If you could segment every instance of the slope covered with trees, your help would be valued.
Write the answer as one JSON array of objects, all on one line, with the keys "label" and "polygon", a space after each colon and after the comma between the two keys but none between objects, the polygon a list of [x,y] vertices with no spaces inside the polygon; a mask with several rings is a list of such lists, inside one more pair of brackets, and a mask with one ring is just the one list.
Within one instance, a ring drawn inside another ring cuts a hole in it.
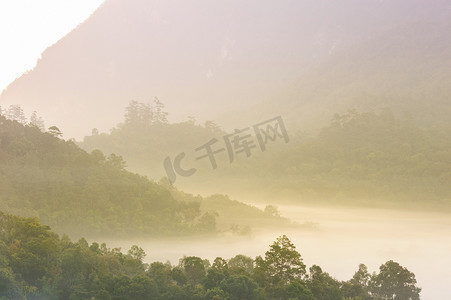
[{"label": "slope covered with trees", "polygon": [[292,149],[275,155],[267,165],[265,174],[271,181],[260,181],[260,186],[272,186],[268,189],[274,193],[283,190],[306,199],[331,199],[341,201],[352,199],[374,204],[386,202],[403,205],[407,203],[421,207],[432,207],[436,204],[450,204],[451,156],[449,150],[451,146],[451,131],[447,129],[433,128],[428,129],[417,127],[411,117],[396,118],[390,110],[384,110],[379,113],[359,113],[352,111],[342,115],[336,115],[329,126],[322,129],[318,136],[301,139],[300,143]]},{"label": "slope covered with trees", "polygon": [[[252,152],[252,157],[239,157],[231,164],[225,155],[216,157],[218,168],[214,170],[206,163],[192,176],[178,179],[177,185],[203,192],[212,192],[207,189],[213,186],[218,192],[248,197],[254,201],[277,203],[285,199],[304,202],[324,200],[330,203],[360,203],[366,205],[392,204],[397,205],[411,204],[416,207],[442,207],[450,205],[451,156],[449,150],[451,146],[451,131],[446,127],[420,127],[408,113],[398,117],[387,107],[377,113],[352,110],[334,116],[329,125],[324,127],[315,135],[289,129],[290,143],[275,143],[270,152]],[[188,123],[171,124],[167,123],[147,126],[127,120],[108,133],[86,137],[80,145],[89,150],[98,148],[108,153],[118,153],[135,162],[129,169],[152,177],[164,175],[163,161],[165,156],[182,151],[226,134],[217,127],[209,128]],[[186,157],[183,166],[190,166],[196,163],[195,159]]]},{"label": "slope covered with trees", "polygon": [[[98,149],[90,154],[81,149],[72,141],[66,141],[58,137],[62,133],[53,125],[45,134],[33,124],[25,125],[0,115],[0,210],[26,216],[35,216],[61,233],[89,236],[107,235],[116,237],[125,236],[159,236],[193,234],[210,234],[229,229],[234,225],[240,226],[240,223],[232,223],[227,220],[227,215],[211,206],[211,211],[201,208],[201,203],[209,203],[208,199],[204,199],[186,194],[166,185],[157,183],[137,174],[130,173],[124,169],[125,163],[121,156],[113,154],[106,157]],[[260,210],[244,205],[249,210],[254,211],[254,215],[272,222],[288,224],[286,220],[269,215]],[[216,216],[222,216],[221,227],[216,227]],[[253,226],[252,217],[246,221],[246,226]],[[233,204],[229,198],[225,200]]]},{"label": "slope covered with trees", "polygon": [[136,101],[131,101],[125,109],[124,120],[116,126],[108,133],[99,133],[97,129],[93,129],[92,135],[85,137],[79,145],[87,151],[92,151],[96,149],[100,149],[106,153],[118,153],[126,159],[129,170],[143,174],[155,179],[159,179],[166,175],[163,166],[163,162],[165,158],[183,151],[187,151],[198,145],[204,144],[214,137],[218,137],[225,134],[214,122],[208,121],[203,125],[197,125],[194,119],[178,123],[170,123],[167,119],[168,113],[166,112],[164,104],[155,98],[152,103],[144,103]]},{"label": "slope covered with trees", "polygon": [[380,266],[379,272],[370,274],[365,265],[361,264],[352,278],[347,281],[338,281],[315,264],[308,270],[294,244],[285,236],[278,237],[264,255],[253,258],[241,255],[228,259],[217,257],[213,262],[194,256],[180,258],[179,264],[174,266],[169,263],[153,262],[149,264],[144,263],[145,253],[139,246],[132,246],[126,254],[119,249],[109,249],[105,244],[89,243],[83,238],[76,242],[71,241],[67,236],[59,237],[46,226],[42,226],[37,219],[6,215],[0,212],[0,298],[7,300],[38,299],[42,300],[73,299],[135,300],[140,299],[280,299],[326,300],[361,299],[370,300],[389,299],[418,300],[421,289],[417,285],[414,273],[403,267],[397,262],[389,261]]}]

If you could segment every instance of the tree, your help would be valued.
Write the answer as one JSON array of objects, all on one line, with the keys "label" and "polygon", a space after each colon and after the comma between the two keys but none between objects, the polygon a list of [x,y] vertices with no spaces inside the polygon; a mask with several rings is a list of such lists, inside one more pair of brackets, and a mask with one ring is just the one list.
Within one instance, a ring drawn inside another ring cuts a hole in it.
[{"label": "tree", "polygon": [[310,276],[308,281],[308,285],[313,294],[316,299],[327,300],[343,300],[342,294],[340,290],[340,283],[329,275],[328,273],[322,271],[321,267],[314,265],[309,269],[310,273]]},{"label": "tree", "polygon": [[350,280],[346,282],[343,282],[341,290],[342,290],[344,297],[353,299],[357,297],[363,300],[369,300],[373,298],[369,294],[369,289],[368,285],[371,277],[365,264],[360,264],[358,269]]},{"label": "tree", "polygon": [[174,280],[173,280],[171,271],[172,267],[169,262],[165,264],[164,264],[160,262],[153,262],[148,269],[146,273],[157,285],[160,292],[165,292],[169,289],[172,284]]},{"label": "tree", "polygon": [[128,254],[133,258],[138,260],[142,262],[144,258],[146,255],[145,251],[142,248],[137,246],[138,245],[132,245],[130,249],[128,250]]},{"label": "tree", "polygon": [[139,275],[133,277],[129,286],[128,287],[129,291],[129,295],[126,299],[134,299],[138,300],[145,299],[155,299],[158,295],[158,286],[148,277],[143,275]]},{"label": "tree", "polygon": [[186,284],[187,282],[187,276],[186,276],[182,266],[182,261],[181,261],[179,266],[174,267],[171,271],[171,276],[174,281],[180,286],[182,286]]},{"label": "tree", "polygon": [[125,161],[123,160],[122,156],[117,155],[113,153],[109,155],[107,159],[107,164],[113,167],[114,168],[121,170],[124,170],[126,167],[127,166]]},{"label": "tree", "polygon": [[313,295],[309,288],[306,285],[306,284],[300,281],[292,281],[287,287],[287,295],[290,300],[314,300],[316,299]]},{"label": "tree", "polygon": [[101,150],[96,149],[91,152],[91,156],[95,162],[104,163],[106,159],[105,156]]},{"label": "tree", "polygon": [[47,132],[53,136],[56,137],[61,137],[62,135],[62,133],[59,128],[55,126],[50,126],[52,127],[49,127]]},{"label": "tree", "polygon": [[231,258],[228,262],[228,267],[231,273],[236,274],[252,275],[254,267],[254,263],[253,258],[242,255],[236,255],[235,257]]},{"label": "tree", "polygon": [[216,257],[211,267],[211,268],[215,268],[222,271],[227,271],[228,269],[228,265],[226,260],[220,257]]},{"label": "tree", "polygon": [[201,258],[192,256],[188,256],[190,257],[184,257],[181,261],[181,266],[183,269],[187,279],[190,284],[194,286],[196,284],[200,283],[203,279],[205,277],[206,273],[204,262]]},{"label": "tree", "polygon": [[218,215],[218,213],[214,211],[210,211],[205,213],[199,218],[197,225],[196,223],[196,227],[199,232],[212,233],[216,232],[216,218]]},{"label": "tree", "polygon": [[165,110],[164,112],[165,106],[156,96],[154,100],[155,110],[155,122],[158,123],[166,124],[168,122],[167,117],[168,114]]},{"label": "tree", "polygon": [[203,282],[206,290],[211,289],[212,289],[219,286],[219,285],[224,279],[229,277],[228,268],[227,262],[222,258],[221,257],[217,257],[214,261],[212,266],[208,269],[207,274]]},{"label": "tree", "polygon": [[16,121],[22,124],[26,124],[27,123],[27,119],[22,108],[18,105],[10,105],[7,111],[6,112],[6,116],[8,119]]},{"label": "tree", "polygon": [[205,296],[205,299],[207,300],[222,300],[229,299],[230,296],[220,288],[218,287],[214,287],[216,288],[208,289]]},{"label": "tree", "polygon": [[411,272],[406,268],[403,267],[398,263],[391,260],[380,266],[379,270],[379,274],[372,276],[369,284],[371,293],[378,299],[385,300],[416,300],[420,299],[421,288],[416,286],[417,282],[415,278],[415,274]]},{"label": "tree", "polygon": [[45,131],[45,127],[44,123],[43,118],[38,116],[36,111],[33,111],[30,117],[30,125],[35,127],[42,131],[43,132]]},{"label": "tree", "polygon": [[350,281],[361,286],[366,287],[368,286],[369,281],[371,277],[365,264],[359,264],[359,268],[353,276],[353,277]]},{"label": "tree", "polygon": [[238,300],[243,299],[251,300],[252,299],[258,299],[258,285],[250,277],[243,275],[232,275],[221,282],[221,289],[230,295],[230,299]]},{"label": "tree", "polygon": [[267,205],[264,210],[265,213],[271,216],[276,217],[280,217],[280,215],[279,211],[276,206],[271,205]]},{"label": "tree", "polygon": [[259,257],[255,258],[255,264],[256,266],[253,273],[253,278],[258,282],[260,286],[264,286],[267,292],[272,297],[278,298],[285,297],[286,291],[286,287],[292,282],[296,280],[302,280],[306,273],[306,267],[302,261],[301,255],[296,250],[296,248],[292,242],[284,235],[276,239],[276,240],[265,254],[265,258]]},{"label": "tree", "polygon": [[[59,258],[60,248],[58,236],[50,230],[49,226],[41,225],[36,218],[22,218],[6,215],[0,212],[0,282],[8,282],[6,292],[2,287],[3,283],[0,283],[0,298],[3,293],[13,293],[17,292],[16,285],[13,279],[13,274],[20,274],[20,280],[28,286],[38,288],[43,288],[46,279],[52,279],[57,275],[59,267]],[[14,297],[11,299],[21,299]]]},{"label": "tree", "polygon": [[19,283],[15,280],[13,271],[9,268],[0,267],[0,299],[17,299],[19,300],[26,299],[24,295],[23,294],[22,296],[20,283]]},{"label": "tree", "polygon": [[282,235],[270,246],[270,250],[265,253],[265,267],[269,276],[273,279],[272,282],[286,282],[288,283],[296,279],[301,279],[306,273],[306,267],[302,260],[301,255],[296,250],[296,248],[286,235]]},{"label": "tree", "polygon": [[154,121],[154,112],[150,104],[147,104],[136,101],[131,101],[128,107],[126,107],[125,120],[125,124],[140,127],[144,127],[152,125]]}]

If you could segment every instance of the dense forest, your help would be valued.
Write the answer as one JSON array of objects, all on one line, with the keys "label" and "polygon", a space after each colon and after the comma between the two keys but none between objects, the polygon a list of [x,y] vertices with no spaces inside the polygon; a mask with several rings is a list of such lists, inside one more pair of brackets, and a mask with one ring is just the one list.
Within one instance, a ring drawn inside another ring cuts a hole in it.
[{"label": "dense forest", "polygon": [[[230,164],[225,155],[216,157],[219,167],[215,170],[206,164],[194,176],[180,179],[179,186],[189,186],[202,192],[213,186],[217,191],[240,194],[243,190],[250,190],[259,195],[254,201],[269,201],[277,203],[287,199],[297,202],[349,203],[367,205],[403,205],[407,202],[414,207],[435,206],[440,209],[450,204],[449,196],[451,189],[448,183],[451,178],[451,130],[439,128],[425,128],[417,126],[414,119],[407,114],[398,117],[389,109],[384,109],[377,113],[350,111],[344,114],[336,114],[328,126],[321,129],[318,134],[289,130],[290,143],[274,143],[272,151],[256,153]],[[86,137],[80,147],[90,150],[99,149],[107,153],[117,153],[134,160],[129,169],[156,178],[164,173],[163,160],[168,155],[192,149],[199,144],[226,134],[213,123],[208,123],[204,126],[197,125],[193,122],[175,123],[152,121],[152,107],[133,101],[126,110],[125,120],[109,133],[96,134]],[[196,159],[187,157],[186,165],[194,164]]]},{"label": "dense forest", "polygon": [[418,300],[421,289],[418,286],[414,274],[397,262],[389,261],[381,265],[378,273],[370,274],[365,264],[360,264],[353,277],[347,281],[336,280],[319,266],[313,265],[308,270],[295,246],[285,235],[276,239],[265,254],[254,259],[243,255],[237,255],[229,259],[218,257],[212,262],[195,256],[181,257],[178,266],[160,262],[144,263],[146,253],[139,247],[134,244],[125,254],[118,248],[110,249],[105,245],[94,242],[90,244],[83,238],[76,242],[71,241],[67,236],[60,237],[47,226],[41,225],[36,218],[24,218],[0,213],[0,299],[10,300],[31,299],[53,300],[60,299],[103,299],[132,300],[147,299],[299,299],[307,300],[382,299]]},{"label": "dense forest", "polygon": [[124,120],[108,133],[100,133],[95,127],[92,131],[92,136],[86,136],[80,146],[87,151],[92,151],[96,149],[100,149],[106,153],[116,153],[122,155],[127,161],[128,167],[135,172],[146,175],[155,179],[159,179],[166,175],[163,168],[163,161],[167,156],[176,154],[176,153],[189,150],[195,146],[208,142],[212,138],[220,138],[220,136],[226,134],[218,125],[211,121],[207,121],[204,125],[198,125],[194,118],[180,123],[170,123],[167,118],[168,114],[165,110],[164,104],[156,98],[150,103],[144,103],[132,100],[125,110]]},{"label": "dense forest", "polygon": [[28,1],[0,0],[0,192],[0,300],[137,300],[141,299],[252,300],[411,300],[450,300],[451,248],[451,0],[343,0],[339,1],[203,0],[150,1],[146,0]]},{"label": "dense forest", "polygon": [[[166,236],[198,234],[214,234],[225,231],[231,231],[235,233],[249,233],[252,227],[258,225],[271,226],[277,224],[291,226],[289,221],[280,217],[230,199],[226,196],[216,195],[205,198],[184,193],[167,184],[154,182],[145,177],[125,170],[126,163],[121,156],[111,154],[106,157],[101,151],[97,150],[88,153],[81,149],[72,140],[66,141],[60,138],[61,134],[57,127],[52,126],[45,132],[34,122],[28,122],[25,126],[26,119],[19,107],[10,107],[8,117],[0,116],[0,210],[24,216],[36,216],[45,224],[52,226],[57,232],[91,237],[108,235],[116,237],[125,236]],[[232,213],[236,218],[231,222],[225,217]]]},{"label": "dense forest", "polygon": [[267,174],[271,174],[271,182],[265,182],[274,193],[281,190],[289,190],[295,194],[314,199],[333,199],[340,203],[348,199],[356,201],[399,204],[403,205],[407,203],[413,206],[422,207],[444,204],[449,205],[451,188],[448,183],[451,179],[451,154],[449,150],[451,146],[451,131],[438,128],[421,128],[415,125],[413,119],[407,116],[397,119],[389,109],[377,113],[360,113],[352,111],[342,115],[335,115],[329,126],[321,130],[318,136],[306,138],[297,146],[274,157],[267,166]]}]

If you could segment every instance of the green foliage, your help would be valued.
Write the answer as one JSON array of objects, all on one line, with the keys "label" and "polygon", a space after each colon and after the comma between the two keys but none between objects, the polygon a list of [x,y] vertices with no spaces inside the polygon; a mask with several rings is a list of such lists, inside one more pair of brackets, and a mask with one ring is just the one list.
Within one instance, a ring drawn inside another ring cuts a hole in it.
[{"label": "green foliage", "polygon": [[255,261],[256,266],[253,273],[255,279],[260,285],[264,285],[268,294],[274,297],[285,295],[287,286],[294,281],[302,280],[306,273],[306,267],[302,261],[301,255],[296,250],[296,248],[287,237],[284,235],[276,239],[276,240],[265,254],[265,258],[257,257]]},{"label": "green foliage", "polygon": [[[93,150],[90,155],[71,141],[65,141],[59,138],[60,134],[58,128],[54,127],[47,133],[43,133],[34,125],[25,126],[16,121],[12,121],[0,116],[0,194],[0,209],[18,215],[39,217],[42,222],[49,225],[58,232],[80,236],[97,237],[112,236],[116,237],[186,235],[199,234],[208,235],[230,230],[238,234],[249,234],[252,226],[259,224],[289,223],[285,219],[265,214],[260,210],[220,195],[215,195],[206,199],[181,192],[172,186],[163,182],[157,183],[146,178],[126,171],[126,164],[122,156],[113,153],[106,156],[99,150]],[[149,126],[166,126],[158,110],[151,114],[158,119]],[[146,118],[137,103],[139,118]],[[134,120],[130,111],[130,122]]]},{"label": "green foliage", "polygon": [[284,235],[278,238],[270,247],[270,249],[265,254],[265,259],[260,259],[256,261],[256,268],[264,272],[265,273],[266,281],[271,285],[277,285],[290,283],[292,281],[302,279],[306,272],[304,263],[302,261],[301,255],[295,250],[296,248],[288,238]]},{"label": "green foliage", "polygon": [[[451,178],[451,155],[448,150],[451,146],[451,130],[444,128],[422,128],[415,125],[413,119],[407,114],[398,119],[389,109],[382,109],[379,113],[350,111],[344,114],[336,114],[332,119],[329,126],[322,128],[317,136],[309,137],[304,133],[289,132],[291,141],[285,148],[275,148],[264,153],[253,153],[252,157],[233,164],[218,156],[218,165],[222,166],[212,173],[208,165],[201,165],[196,174],[188,178],[181,178],[185,185],[210,192],[206,187],[213,186],[218,190],[238,192],[252,190],[256,201],[262,201],[254,194],[258,192],[272,202],[276,199],[300,199],[315,201],[322,200],[366,205],[391,204],[404,205],[406,201],[417,206],[449,204],[451,189],[448,183]],[[129,168],[157,179],[165,175],[162,165],[164,157],[191,150],[215,137],[221,139],[224,133],[210,123],[205,126],[197,126],[192,122],[173,124],[168,123],[131,127],[125,122],[110,133],[85,137],[82,147],[89,150],[97,148],[109,153],[113,152],[124,156],[129,163]],[[277,216],[277,211],[270,205],[266,211],[268,216]],[[186,166],[194,165],[193,158],[186,158]]]},{"label": "green foliage", "polygon": [[[305,137],[293,138],[292,149],[260,158],[259,163],[245,172],[236,175],[236,182],[262,189],[273,198],[293,199],[307,201],[325,201],[345,204],[382,205],[403,205],[407,203],[413,207],[449,207],[451,187],[448,183],[451,178],[451,135],[451,131],[442,129],[423,129],[415,126],[409,116],[398,120],[390,110],[384,110],[379,113],[359,113],[352,111],[342,115],[335,115],[330,126],[323,128],[316,137]],[[251,176],[257,172],[260,176]]]},{"label": "green foliage", "polygon": [[59,128],[55,126],[52,126],[48,128],[48,133],[52,135],[53,136],[57,137],[61,137],[62,135],[62,133]]},{"label": "green foliage", "polygon": [[314,300],[318,298],[315,298],[312,292],[307,285],[307,284],[301,281],[293,281],[286,287],[286,292],[288,299],[305,300]]},{"label": "green foliage", "polygon": [[[27,118],[22,108],[18,105],[10,105],[8,109],[5,110],[4,115],[10,120],[16,121],[22,124],[26,124],[27,122]],[[2,114],[3,113],[0,107],[0,114]]]},{"label": "green foliage", "polygon": [[197,257],[189,256],[191,257],[186,257],[182,259],[181,258],[180,265],[182,269],[183,269],[188,282],[189,283],[194,286],[195,285],[200,283],[204,278],[206,274],[206,269],[203,261],[201,258]]},{"label": "green foliage", "polygon": [[367,113],[359,114],[351,110],[348,114],[335,116],[330,126],[322,130],[318,137],[304,142],[297,148],[278,156],[277,163],[270,170],[279,180],[275,179],[273,189],[288,187],[297,193],[316,198],[355,199],[382,200],[397,202],[404,200],[423,203],[425,199],[442,201],[449,199],[450,187],[447,183],[450,178],[451,153],[447,150],[451,145],[451,132],[447,131],[419,129],[406,120],[397,120],[390,111],[384,111],[379,114]]},{"label": "green foliage", "polygon": [[229,295],[229,299],[234,300],[247,299],[251,300],[258,299],[260,294],[258,291],[258,286],[253,279],[247,276],[243,275],[232,275],[227,278],[221,282],[220,287],[225,293]]},{"label": "green foliage", "polygon": [[280,215],[279,211],[278,211],[277,207],[276,207],[272,205],[267,205],[264,210],[265,213],[272,216],[279,217]]},{"label": "green foliage", "polygon": [[[71,141],[64,141],[58,137],[57,127],[48,133],[43,133],[35,126],[25,126],[0,115],[0,201],[0,210],[27,216],[38,216],[45,223],[60,232],[94,237],[100,235],[105,236],[176,235],[215,232],[215,215],[211,213],[202,214],[196,201],[185,202],[182,193],[175,200],[169,189],[142,176],[125,171],[125,163],[120,155],[111,154],[106,159],[102,152],[97,150],[90,154],[82,150]],[[32,264],[36,256],[22,257],[22,253],[15,254]]]},{"label": "green foliage", "polygon": [[317,265],[313,265],[310,269],[310,273],[309,277],[308,284],[313,295],[316,299],[333,300],[342,300],[343,295],[340,289],[340,282],[331,277],[328,273],[323,272],[321,268]]},{"label": "green foliage", "polygon": [[[181,258],[179,266],[173,266],[169,263],[154,262],[147,266],[142,260],[145,256],[144,250],[133,245],[126,255],[118,249],[108,249],[105,244],[89,243],[83,238],[73,243],[66,235],[60,238],[46,226],[42,225],[34,218],[22,218],[0,213],[0,299],[14,300],[23,299],[40,299],[44,300],[73,299],[133,300],[142,299],[226,299],[230,300],[275,299],[323,300],[332,299],[399,299],[419,299],[414,274],[398,264],[390,261],[380,267],[380,273],[370,277],[364,265],[360,265],[359,269],[349,282],[339,282],[316,266],[311,267],[309,277],[305,273],[305,266],[299,263],[299,255],[287,237],[283,236],[277,239],[270,247],[265,258],[258,257],[255,261],[242,255],[238,255],[228,261],[220,257],[216,258],[211,266],[209,261],[193,256]],[[265,269],[265,281],[259,281],[257,276],[263,265]],[[277,269],[284,266],[288,274],[281,274]],[[289,264],[279,264],[288,258]],[[255,262],[256,268],[251,268]],[[354,288],[348,289],[351,284]]]},{"label": "green foliage", "polygon": [[129,169],[152,178],[158,179],[166,175],[163,165],[164,159],[170,155],[176,155],[181,152],[192,150],[196,147],[207,142],[212,138],[221,134],[224,134],[216,124],[210,121],[206,122],[205,126],[196,125],[193,121],[188,121],[175,124],[168,123],[167,118],[167,112],[164,111],[164,104],[157,99],[151,104],[132,101],[126,109],[124,121],[111,130],[110,134],[102,133],[100,134],[95,130],[91,136],[86,136],[80,146],[87,151],[92,151],[96,149],[100,149],[106,153],[115,153],[123,156],[128,163]]},{"label": "green foliage", "polygon": [[254,260],[250,257],[249,257],[242,255],[236,255],[236,256],[232,258],[228,261],[228,265],[229,269],[232,274],[240,274],[249,276],[253,274],[254,268]]},{"label": "green foliage", "polygon": [[128,256],[129,255],[134,258],[140,261],[144,260],[143,259],[146,255],[145,251],[141,248],[136,245],[133,245],[128,252]]},{"label": "green foliage", "polygon": [[210,213],[217,212],[216,224],[218,228],[224,231],[230,231],[234,234],[239,235],[249,235],[254,228],[259,227],[272,227],[276,226],[281,227],[285,227],[296,226],[290,220],[282,217],[277,213],[260,210],[256,207],[231,199],[227,195],[215,194],[199,200],[202,210]]},{"label": "green foliage", "polygon": [[387,300],[419,300],[421,288],[416,286],[417,282],[414,274],[394,261],[390,260],[381,266],[378,274],[373,276],[369,285],[371,292],[376,299]]},{"label": "green foliage", "polygon": [[366,266],[360,263],[358,271],[354,274],[353,278],[346,282],[343,282],[341,289],[346,299],[350,298],[354,300],[354,297],[358,297],[362,300],[368,300],[372,299],[369,293],[369,285],[371,278],[371,276],[368,271]]}]

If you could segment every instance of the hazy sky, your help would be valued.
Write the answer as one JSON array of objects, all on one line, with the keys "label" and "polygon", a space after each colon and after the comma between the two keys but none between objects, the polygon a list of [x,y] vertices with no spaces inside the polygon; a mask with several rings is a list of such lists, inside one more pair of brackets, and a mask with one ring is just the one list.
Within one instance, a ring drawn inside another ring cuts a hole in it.
[{"label": "hazy sky", "polygon": [[56,42],[82,22],[104,1],[100,0],[0,0],[0,93],[10,83],[26,71],[32,69],[35,65],[41,54],[45,49]]}]

